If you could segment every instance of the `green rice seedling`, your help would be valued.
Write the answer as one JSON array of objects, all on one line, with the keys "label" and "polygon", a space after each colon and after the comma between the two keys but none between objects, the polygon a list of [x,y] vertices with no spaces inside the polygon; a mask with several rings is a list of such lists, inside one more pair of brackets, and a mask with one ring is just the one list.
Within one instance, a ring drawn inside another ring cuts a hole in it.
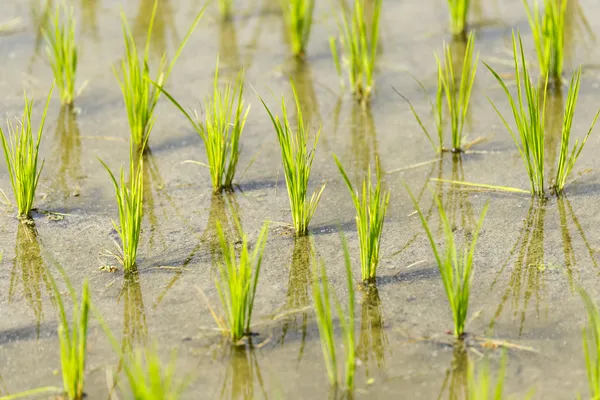
[{"label": "green rice seedling", "polygon": [[[516,98],[511,95],[507,86],[500,76],[488,65],[484,63],[502,87],[509,101],[517,128],[518,137],[493,102],[492,104],[514,141],[523,160],[530,181],[532,193],[539,196],[544,196],[546,192],[544,173],[545,150],[544,146],[545,126],[545,110],[548,82],[546,78],[540,91],[535,85],[527,68],[520,34],[518,35],[519,51],[517,47],[517,40],[513,32],[513,41],[514,63],[517,85],[517,94]],[[558,165],[555,178],[551,188],[557,195],[563,192],[566,181],[590,134],[598,117],[597,113],[586,136],[581,142],[577,141],[571,150],[569,144],[573,117],[579,91],[581,73],[580,69],[572,78],[569,90],[564,116]]]},{"label": "green rice seedling", "polygon": [[[340,12],[341,16],[338,20],[340,52],[335,38],[330,38],[330,47],[338,74],[342,77],[342,64],[346,70],[350,87],[357,100],[363,104],[368,103],[374,86],[374,77],[379,35],[379,24],[382,6],[382,0],[374,0],[372,18],[369,22],[365,19],[364,0],[356,0],[354,4],[352,15],[348,15],[345,9]],[[370,30],[366,27],[368,23]]]},{"label": "green rice seedling", "polygon": [[241,247],[239,259],[236,255],[236,243],[232,240],[227,240],[220,224],[217,220],[216,226],[220,242],[222,254],[222,261],[219,265],[215,283],[219,296],[224,315],[224,319],[220,317],[210,308],[211,313],[222,332],[228,334],[232,342],[237,342],[250,333],[250,327],[256,291],[262,262],[262,258],[268,233],[268,223],[264,224],[252,253],[248,250],[248,238],[237,221],[238,232],[241,237]]},{"label": "green rice seedling", "polygon": [[390,196],[390,190],[382,195],[381,190],[381,176],[378,159],[376,162],[376,183],[372,184],[370,166],[367,179],[363,180],[361,195],[355,190],[338,158],[334,155],[335,161],[347,187],[350,191],[355,208],[357,213],[356,218],[356,223],[359,237],[361,260],[361,274],[363,282],[374,282],[377,275],[377,269],[379,262],[379,256],[381,236],[383,231],[384,220]]},{"label": "green rice seedling", "polygon": [[600,399],[600,314],[596,305],[588,294],[583,288],[579,287],[578,289],[584,303],[588,317],[587,325],[582,330],[582,334],[583,348],[585,356],[587,374],[590,393],[589,399]]},{"label": "green rice seedling", "polygon": [[[356,365],[355,344],[355,292],[350,258],[346,240],[342,234],[342,243],[346,272],[348,296],[346,313],[342,308],[341,303],[331,291],[328,280],[323,260],[315,260],[314,263],[312,288],[315,314],[317,322],[322,349],[328,375],[331,384],[335,389],[343,385],[343,389],[350,391],[353,389]],[[341,380],[338,371],[338,361],[333,320],[334,316],[332,302],[333,300],[340,322],[346,355],[344,372],[344,376]]]},{"label": "green rice seedling", "polygon": [[295,56],[300,58],[304,57],[311,31],[313,19],[315,0],[282,0],[281,2],[287,30],[289,34],[292,51]]},{"label": "green rice seedling", "polygon": [[564,49],[565,16],[568,0],[544,0],[544,4],[543,11],[540,10],[539,0],[534,0],[533,11],[526,0],[522,0],[526,10],[528,19],[532,32],[541,75],[543,77],[547,76],[559,84],[563,69]]},{"label": "green rice seedling", "polygon": [[464,35],[467,27],[467,20],[469,12],[470,4],[471,0],[448,0],[448,5],[450,17],[450,30],[453,36],[459,36]]},{"label": "green rice seedling", "polygon": [[115,196],[117,200],[119,215],[119,223],[112,221],[114,227],[121,241],[119,248],[121,254],[115,256],[123,266],[126,273],[133,271],[136,263],[138,246],[140,237],[143,214],[143,158],[141,155],[136,162],[135,152],[131,143],[130,158],[130,164],[129,168],[130,178],[129,184],[127,184],[123,166],[120,170],[120,177],[119,182],[108,166],[101,159],[100,161],[109,174],[115,190]]},{"label": "green rice seedling", "polygon": [[232,189],[240,153],[240,139],[250,107],[244,111],[244,103],[242,98],[244,82],[244,71],[240,71],[235,85],[228,84],[222,89],[218,85],[219,70],[218,59],[215,72],[212,98],[207,98],[205,102],[206,114],[204,123],[201,122],[197,114],[193,117],[165,90],[159,87],[165,95],[186,117],[200,136],[204,143],[214,191],[218,192]]},{"label": "green rice seedling", "polygon": [[[161,92],[151,81],[150,77],[149,56],[149,49],[158,1],[156,1],[152,12],[144,51],[141,60],[138,49],[124,13],[121,13],[122,21],[122,27],[125,45],[125,57],[120,66],[122,77],[120,77],[115,67],[113,71],[120,85],[127,113],[130,128],[131,142],[137,145],[140,149],[144,149],[146,145],[155,120],[154,111],[160,96]],[[154,81],[161,87],[167,80],[186,43],[203,15],[206,5],[198,14],[169,64],[167,65],[165,53],[161,58]]]},{"label": "green rice seedling", "polygon": [[489,361],[485,363],[482,369],[476,372],[472,363],[469,363],[467,375],[469,396],[467,397],[471,400],[501,400],[504,398],[503,394],[507,360],[506,353],[502,357],[500,368],[497,375],[497,380],[495,385],[493,385],[492,379],[490,371]]},{"label": "green rice seedling", "polygon": [[41,141],[47,112],[53,89],[53,86],[48,95],[36,137],[34,136],[31,118],[32,114],[33,100],[28,98],[26,93],[24,93],[25,106],[21,119],[15,122],[7,120],[7,133],[0,126],[0,136],[13,191],[18,210],[18,217],[22,220],[31,220],[31,213],[37,187],[44,162],[39,163],[39,148]]},{"label": "green rice seedling", "polygon": [[264,101],[258,96],[269,115],[275,129],[280,146],[282,157],[287,189],[295,231],[297,236],[307,235],[309,223],[317,207],[324,189],[325,184],[307,200],[308,186],[313,160],[321,129],[317,130],[312,150],[308,151],[308,131],[305,127],[303,120],[302,113],[297,93],[294,85],[291,81],[297,112],[297,125],[295,133],[290,124],[284,99],[282,98],[282,105],[283,123],[280,118],[274,116]]},{"label": "green rice seedling", "polygon": [[44,36],[47,44],[46,49],[47,56],[51,65],[55,81],[60,93],[62,103],[68,105],[73,103],[75,96],[76,75],[78,60],[78,50],[75,38],[75,29],[76,21],[74,17],[74,7],[63,2],[56,6],[54,14],[50,20],[50,24],[49,29],[44,29]]},{"label": "green rice seedling", "polygon": [[[456,76],[450,45],[444,43],[444,62],[435,54],[437,66],[437,87],[435,101],[430,101],[431,109],[435,119],[438,143],[436,144],[409,100],[397,91],[396,92],[408,103],[415,118],[436,152],[450,151],[454,153],[459,153],[465,150],[471,145],[465,141],[464,128],[470,102],[470,98],[476,75],[476,71],[479,58],[479,53],[473,58],[475,34],[469,34],[462,64],[461,77]],[[450,124],[452,144],[450,149],[444,147],[444,100],[445,98]]]},{"label": "green rice seedling", "polygon": [[444,233],[445,245],[443,252],[439,249],[428,222],[411,190],[406,186],[408,192],[418,213],[428,238],[437,264],[440,272],[454,321],[454,334],[456,338],[461,339],[465,331],[465,326],[468,310],[473,270],[473,257],[478,237],[482,227],[484,218],[488,208],[488,203],[484,206],[478,223],[469,240],[460,249],[454,236],[453,229],[439,198],[434,195],[434,199],[437,205]]}]

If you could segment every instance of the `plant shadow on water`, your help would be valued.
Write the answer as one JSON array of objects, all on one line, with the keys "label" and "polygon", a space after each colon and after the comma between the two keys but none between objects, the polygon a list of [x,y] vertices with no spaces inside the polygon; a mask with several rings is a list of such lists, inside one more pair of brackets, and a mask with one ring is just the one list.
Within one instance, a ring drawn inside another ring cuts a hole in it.
[{"label": "plant shadow on water", "polygon": [[51,190],[59,195],[61,200],[71,197],[75,197],[79,196],[80,188],[80,182],[83,177],[81,166],[81,136],[76,115],[71,107],[67,106],[63,106],[60,110],[54,137],[54,142],[52,154],[53,158],[51,165],[55,166],[56,172],[52,174],[54,178],[51,184]]},{"label": "plant shadow on water", "polygon": [[121,352],[124,354],[131,354],[132,350],[138,346],[143,347],[146,343],[148,333],[145,310],[140,280],[137,268],[135,268],[124,275],[123,285],[117,297],[117,303],[123,301],[123,324]]},{"label": "plant shadow on water", "polygon": [[367,382],[373,378],[373,369],[377,368],[381,370],[385,369],[388,340],[384,329],[383,310],[380,299],[378,289],[375,285],[369,285],[365,287],[361,304],[361,318],[359,336],[356,351],[357,358],[360,360],[365,371]]},{"label": "plant shadow on water", "polygon": [[438,395],[438,400],[443,399],[444,393],[448,393],[447,400],[465,400],[469,399],[468,384],[468,373],[469,363],[468,350],[465,343],[459,340],[455,344],[453,348],[453,355],[450,367],[447,369],[439,396]]},{"label": "plant shadow on water", "polygon": [[151,52],[158,61],[166,53],[168,46],[168,35],[170,34],[173,47],[178,47],[179,41],[174,17],[175,15],[171,4],[171,0],[139,0],[138,12],[135,18],[132,32],[140,48],[144,47],[152,17],[155,1],[157,4],[156,14],[152,27],[152,34],[150,38],[150,46]]},{"label": "plant shadow on water", "polygon": [[34,314],[36,321],[36,334],[39,339],[40,328],[41,322],[44,317],[43,312],[43,296],[44,290],[52,300],[52,285],[48,274],[49,274],[43,259],[37,231],[34,225],[25,224],[19,223],[17,229],[15,252],[8,293],[8,303],[14,301],[16,296],[20,296],[19,289],[19,285],[22,285],[22,294]]},{"label": "plant shadow on water", "polygon": [[281,328],[281,336],[277,343],[284,347],[287,336],[291,329],[292,337],[300,334],[300,347],[297,360],[299,364],[304,353],[308,329],[308,324],[309,314],[313,313],[309,308],[311,296],[310,294],[311,276],[311,264],[313,249],[310,237],[306,236],[302,237],[295,237],[292,255],[292,260],[289,273],[287,293],[286,294],[286,304],[279,310],[279,313],[287,314]]},{"label": "plant shadow on water", "polygon": [[[251,343],[246,344],[248,345],[236,346],[224,345],[225,352],[224,357],[228,359],[228,363],[223,380],[219,397],[222,400],[251,400],[257,398],[268,398],[267,394],[264,388],[264,384],[257,358]],[[255,385],[256,382],[261,393],[256,393],[257,389]]]}]

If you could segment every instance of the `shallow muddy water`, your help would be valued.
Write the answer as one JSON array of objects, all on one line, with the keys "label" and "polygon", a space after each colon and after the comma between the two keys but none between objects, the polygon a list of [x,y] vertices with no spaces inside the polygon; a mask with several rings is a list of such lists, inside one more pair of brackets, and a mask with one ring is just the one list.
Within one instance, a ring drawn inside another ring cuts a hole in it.
[{"label": "shallow muddy water", "polygon": [[[587,382],[580,332],[587,316],[572,283],[579,282],[597,300],[600,244],[600,179],[596,154],[600,144],[600,132],[593,132],[575,168],[582,175],[567,188],[566,197],[542,202],[525,195],[468,191],[429,180],[440,178],[527,188],[528,182],[518,152],[485,96],[508,112],[506,99],[488,71],[480,64],[467,128],[470,138],[487,138],[458,160],[447,153],[439,162],[405,102],[389,86],[408,97],[430,126],[429,104],[411,73],[433,93],[436,78],[434,51],[440,52],[448,36],[445,0],[384,1],[376,92],[369,110],[362,110],[340,86],[327,40],[336,31],[334,14],[327,1],[318,4],[306,63],[298,63],[289,55],[278,0],[237,0],[233,21],[221,24],[213,3],[189,41],[166,86],[181,104],[196,107],[210,91],[217,52],[224,77],[234,77],[240,67],[246,68],[246,102],[253,104],[242,138],[241,172],[259,154],[239,181],[235,194],[212,196],[208,171],[184,160],[205,160],[201,139],[168,101],[161,100],[145,163],[145,212],[137,275],[126,279],[121,271],[107,272],[100,267],[116,264],[105,252],[114,250],[115,233],[110,221],[117,216],[112,184],[98,157],[114,169],[128,162],[128,123],[118,84],[111,69],[124,54],[119,14],[122,7],[141,43],[149,22],[153,1],[80,0],[76,2],[81,53],[78,79],[89,83],[76,102],[77,115],[61,112],[56,94],[50,107],[42,148],[45,164],[36,200],[35,229],[21,225],[7,206],[0,212],[0,249],[4,254],[0,271],[0,394],[13,393],[41,386],[60,386],[56,309],[51,299],[48,273],[58,277],[57,264],[63,267],[76,288],[88,277],[93,301],[125,349],[155,342],[166,359],[176,349],[178,374],[194,376],[185,399],[326,398],[330,392],[310,296],[310,245],[324,258],[331,281],[341,297],[345,286],[339,228],[347,234],[357,277],[359,264],[353,205],[331,156],[336,153],[354,181],[362,177],[378,155],[392,196],[385,225],[377,290],[358,293],[357,370],[356,397],[429,399],[463,397],[466,359],[479,360],[479,352],[450,347],[452,322],[439,274],[424,232],[403,185],[405,180],[416,194],[441,240],[441,230],[426,184],[439,193],[457,230],[471,231],[486,200],[491,203],[478,244],[468,331],[476,336],[505,341],[517,346],[509,351],[505,393],[522,397],[533,387],[538,399],[587,397]],[[254,347],[231,348],[220,338],[200,291],[214,304],[218,298],[212,282],[216,240],[213,221],[231,227],[234,212],[253,242],[265,220],[272,220],[254,314]],[[310,239],[295,240],[285,227],[291,220],[276,135],[250,84],[275,108],[282,94],[291,102],[290,75],[296,83],[303,109],[313,128],[323,123],[310,190],[327,185],[311,226]],[[0,110],[10,116],[21,113],[23,87],[38,100],[37,112],[52,80],[39,29],[44,20],[44,2],[4,0],[0,6],[0,24],[15,20],[0,36]],[[566,75],[583,63],[584,72],[573,135],[583,137],[598,107],[600,52],[594,36],[600,34],[599,5],[595,0],[578,0],[569,11]],[[534,59],[531,37],[521,0],[476,0],[471,15],[482,59],[510,77],[510,28],[520,28],[530,60]],[[151,49],[155,58],[172,53],[201,7],[199,0],[160,0]],[[119,362],[97,321],[91,321],[86,389],[90,399],[106,398]],[[553,131],[559,130],[565,91],[551,96],[547,118]],[[547,161],[554,165],[561,140],[548,137]],[[5,164],[0,167],[0,187],[12,198]],[[495,366],[501,352],[490,351]]]}]

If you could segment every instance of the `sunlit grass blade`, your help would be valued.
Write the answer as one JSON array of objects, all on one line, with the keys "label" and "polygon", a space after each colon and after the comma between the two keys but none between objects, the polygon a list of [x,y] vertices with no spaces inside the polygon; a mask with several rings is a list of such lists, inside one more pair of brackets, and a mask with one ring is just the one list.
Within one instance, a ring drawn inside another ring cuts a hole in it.
[{"label": "sunlit grass blade", "polygon": [[42,138],[45,121],[53,89],[53,86],[49,92],[43,112],[40,124],[36,135],[34,136],[31,118],[32,117],[33,99],[30,100],[24,91],[24,108],[22,118],[15,121],[8,119],[6,132],[0,126],[0,136],[10,180],[18,210],[18,215],[21,220],[30,220],[36,191],[44,162],[39,163],[39,148]]},{"label": "sunlit grass blade", "polygon": [[596,305],[589,295],[583,288],[579,287],[578,290],[586,309],[588,319],[587,324],[582,330],[582,339],[586,365],[587,375],[590,392],[589,399],[600,399],[600,314]]},{"label": "sunlit grass blade", "polygon": [[384,222],[391,191],[388,191],[382,195],[381,186],[381,175],[378,158],[376,161],[376,182],[373,184],[371,176],[371,170],[369,169],[367,178],[362,183],[362,191],[355,190],[348,177],[341,163],[335,154],[333,156],[346,185],[350,191],[357,214],[356,221],[360,247],[361,263],[361,274],[363,282],[375,282],[379,260],[380,244],[383,231]]},{"label": "sunlit grass blade", "polygon": [[249,250],[248,238],[237,221],[238,232],[241,237],[241,244],[238,257],[236,253],[236,242],[226,238],[220,223],[217,221],[216,225],[221,247],[222,257],[215,280],[215,285],[218,292],[224,317],[220,318],[213,314],[215,320],[224,334],[227,334],[234,343],[250,333],[250,328],[257,286],[261,268],[263,253],[266,243],[268,232],[268,223],[264,224],[259,235],[253,251]]},{"label": "sunlit grass blade", "polygon": [[454,236],[454,231],[450,221],[439,198],[434,194],[444,234],[444,250],[439,248],[428,222],[411,190],[406,186],[408,192],[417,211],[430,243],[434,257],[438,266],[454,321],[454,334],[456,338],[462,338],[465,331],[465,327],[468,311],[473,270],[473,259],[475,248],[489,204],[485,204],[474,232],[470,236],[470,240],[466,239],[463,246],[459,246]]},{"label": "sunlit grass blade", "polygon": [[465,34],[467,26],[467,20],[469,12],[470,6],[470,0],[448,0],[448,4],[450,20],[450,29],[451,33],[455,36],[459,36]]},{"label": "sunlit grass blade", "polygon": [[364,0],[356,0],[354,4],[351,16],[345,9],[340,10],[340,16],[338,22],[339,36],[338,40],[341,51],[338,50],[334,39],[330,39],[330,45],[338,73],[342,71],[342,65],[346,72],[349,84],[355,98],[363,104],[368,103],[375,84],[374,78],[379,36],[379,24],[382,7],[382,0],[374,0],[371,19],[367,20]]},{"label": "sunlit grass blade", "polygon": [[119,214],[119,221],[118,225],[113,219],[113,225],[121,240],[121,254],[117,257],[122,264],[125,271],[128,272],[132,270],[136,264],[138,247],[140,238],[143,213],[143,158],[140,154],[139,158],[135,156],[135,151],[131,143],[129,173],[129,184],[125,178],[125,172],[122,166],[120,170],[120,178],[118,182],[116,177],[105,163],[101,159],[100,161],[109,174],[115,190]]},{"label": "sunlit grass blade", "polygon": [[309,39],[312,27],[315,0],[281,0],[282,9],[287,29],[289,36],[293,54],[297,57],[304,57],[306,49]]},{"label": "sunlit grass blade", "polygon": [[530,27],[532,32],[541,75],[543,77],[547,76],[559,85],[563,69],[564,57],[564,45],[565,17],[568,0],[544,0],[543,10],[540,9],[540,5],[538,0],[534,0],[533,11],[528,3],[528,0],[522,0],[525,7]]},{"label": "sunlit grass blade", "polygon": [[63,0],[55,7],[54,15],[50,18],[50,22],[48,29],[44,29],[44,35],[46,42],[46,54],[51,65],[54,77],[55,83],[60,93],[62,103],[68,105],[73,103],[75,95],[76,76],[78,60],[78,48],[75,39],[75,31],[76,23],[73,6],[68,4]]},{"label": "sunlit grass blade", "polygon": [[218,61],[215,72],[212,98],[207,98],[205,102],[206,116],[203,123],[197,114],[192,117],[164,88],[158,87],[172,103],[185,115],[204,142],[214,191],[232,190],[240,154],[240,138],[250,109],[250,105],[244,110],[243,92],[244,80],[244,71],[241,69],[235,84],[227,83],[222,89],[218,83],[219,70]]},{"label": "sunlit grass blade", "polygon": [[308,199],[308,187],[313,160],[321,129],[317,131],[311,151],[308,147],[308,130],[304,124],[299,99],[293,82],[290,80],[294,96],[297,113],[297,124],[296,129],[292,129],[283,97],[281,103],[283,119],[274,116],[264,101],[259,97],[269,116],[275,129],[280,147],[294,228],[297,236],[302,236],[308,234],[308,227],[322,195],[325,184]]},{"label": "sunlit grass blade", "polygon": [[[121,13],[123,34],[125,46],[125,58],[121,61],[119,73],[114,67],[114,73],[119,82],[127,112],[130,129],[131,141],[137,145],[140,149],[144,149],[146,145],[155,120],[154,111],[160,96],[161,92],[151,81],[149,61],[149,47],[158,1],[155,1],[148,29],[145,48],[141,56],[138,49],[124,13]],[[160,88],[166,82],[187,41],[202,17],[206,6],[205,5],[198,14],[168,66],[165,53],[160,60],[154,81]]]},{"label": "sunlit grass blade", "polygon": [[[354,378],[356,366],[355,343],[355,292],[350,258],[346,240],[342,234],[342,243],[346,273],[348,296],[346,310],[343,309],[340,302],[330,288],[324,263],[321,259],[314,259],[313,282],[312,286],[314,307],[323,354],[330,383],[334,388],[343,385],[344,390],[352,391],[354,387]],[[340,321],[345,350],[344,377],[340,378],[337,365],[338,361],[337,346],[334,328],[334,315],[332,303],[334,304]]]},{"label": "sunlit grass blade", "polygon": [[561,145],[556,172],[552,189],[558,196],[563,193],[566,182],[570,175],[574,165],[577,160],[593,129],[600,113],[600,110],[597,112],[587,133],[581,142],[577,139],[570,150],[569,146],[572,124],[580,87],[581,73],[581,68],[579,68],[572,78],[570,83],[569,90],[565,107],[561,140]]}]

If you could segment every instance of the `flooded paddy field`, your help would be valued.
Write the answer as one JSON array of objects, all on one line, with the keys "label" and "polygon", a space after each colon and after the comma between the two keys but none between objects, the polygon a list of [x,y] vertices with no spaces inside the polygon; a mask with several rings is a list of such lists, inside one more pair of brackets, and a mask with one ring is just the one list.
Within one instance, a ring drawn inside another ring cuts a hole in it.
[{"label": "flooded paddy field", "polygon": [[[360,280],[359,244],[352,201],[331,154],[336,153],[352,182],[359,182],[379,158],[383,187],[391,192],[382,238],[376,285],[356,291],[356,398],[464,399],[467,388],[467,364],[488,358],[495,374],[505,353],[507,362],[504,393],[523,399],[533,388],[535,399],[590,398],[581,336],[588,317],[576,285],[581,285],[596,302],[600,297],[599,281],[600,221],[600,176],[597,156],[600,132],[593,131],[576,164],[564,196],[540,199],[527,194],[489,191],[438,181],[444,179],[527,189],[529,182],[514,142],[487,98],[509,116],[507,98],[490,72],[479,63],[465,129],[469,139],[484,138],[462,155],[436,154],[405,101],[392,88],[410,100],[426,125],[434,127],[428,98],[413,76],[434,94],[438,79],[434,52],[442,54],[444,40],[459,54],[463,45],[448,33],[447,3],[442,0],[383,1],[375,89],[369,105],[363,108],[340,83],[327,38],[337,34],[336,8],[328,2],[317,2],[310,41],[303,61],[291,56],[279,0],[236,0],[230,20],[220,20],[216,3],[210,5],[189,39],[165,86],[183,107],[200,108],[211,91],[218,53],[221,80],[234,79],[240,68],[245,68],[245,103],[252,105],[240,140],[242,147],[234,192],[214,195],[208,169],[187,160],[206,162],[203,142],[182,114],[164,96],[158,103],[155,123],[144,158],[144,212],[136,272],[126,274],[111,254],[119,240],[111,221],[119,219],[113,185],[99,158],[114,171],[129,161],[129,126],[121,92],[112,69],[125,56],[120,11],[127,16],[135,39],[143,45],[152,13],[154,1],[74,0],[79,47],[78,86],[88,81],[71,110],[62,108],[56,92],[50,104],[39,156],[45,160],[35,199],[34,226],[18,222],[13,204],[0,207],[0,396],[61,384],[57,308],[49,275],[61,282],[61,267],[77,291],[88,278],[92,302],[117,339],[123,354],[145,346],[154,346],[166,364],[175,350],[177,376],[191,378],[182,399],[328,398],[331,393],[312,304],[313,251],[323,260],[333,289],[344,304],[347,294],[340,230],[347,238],[356,282]],[[23,107],[23,89],[35,97],[34,120],[36,125],[53,78],[41,32],[51,1],[3,0],[0,5],[0,94],[0,111],[7,116],[19,116]],[[580,64],[584,68],[573,128],[573,138],[583,138],[600,105],[599,4],[593,0],[569,0],[566,13],[564,85],[548,94],[545,119],[548,131],[545,158],[551,171],[560,150],[560,132],[569,79]],[[232,233],[237,219],[253,244],[265,221],[271,221],[254,306],[251,337],[234,347],[220,334],[206,303],[216,306],[220,300],[213,281],[220,255],[215,221]],[[308,193],[326,185],[306,237],[294,237],[279,147],[273,126],[253,88],[278,115],[281,95],[293,110],[292,77],[305,120],[313,134],[322,123]],[[467,329],[472,346],[457,346],[451,334],[453,323],[439,270],[405,184],[415,193],[440,245],[444,235],[431,193],[438,194],[455,232],[472,232],[486,201],[490,204],[476,248]],[[531,32],[521,0],[472,0],[469,27],[476,32],[475,51],[502,76],[514,80],[511,31],[519,28],[528,59],[536,60]],[[99,322],[91,316],[88,335],[85,391],[89,399],[110,398],[122,364]],[[203,4],[192,0],[159,0],[149,52],[152,63],[174,52]],[[9,173],[4,163],[0,167],[0,188],[13,203]]]}]

